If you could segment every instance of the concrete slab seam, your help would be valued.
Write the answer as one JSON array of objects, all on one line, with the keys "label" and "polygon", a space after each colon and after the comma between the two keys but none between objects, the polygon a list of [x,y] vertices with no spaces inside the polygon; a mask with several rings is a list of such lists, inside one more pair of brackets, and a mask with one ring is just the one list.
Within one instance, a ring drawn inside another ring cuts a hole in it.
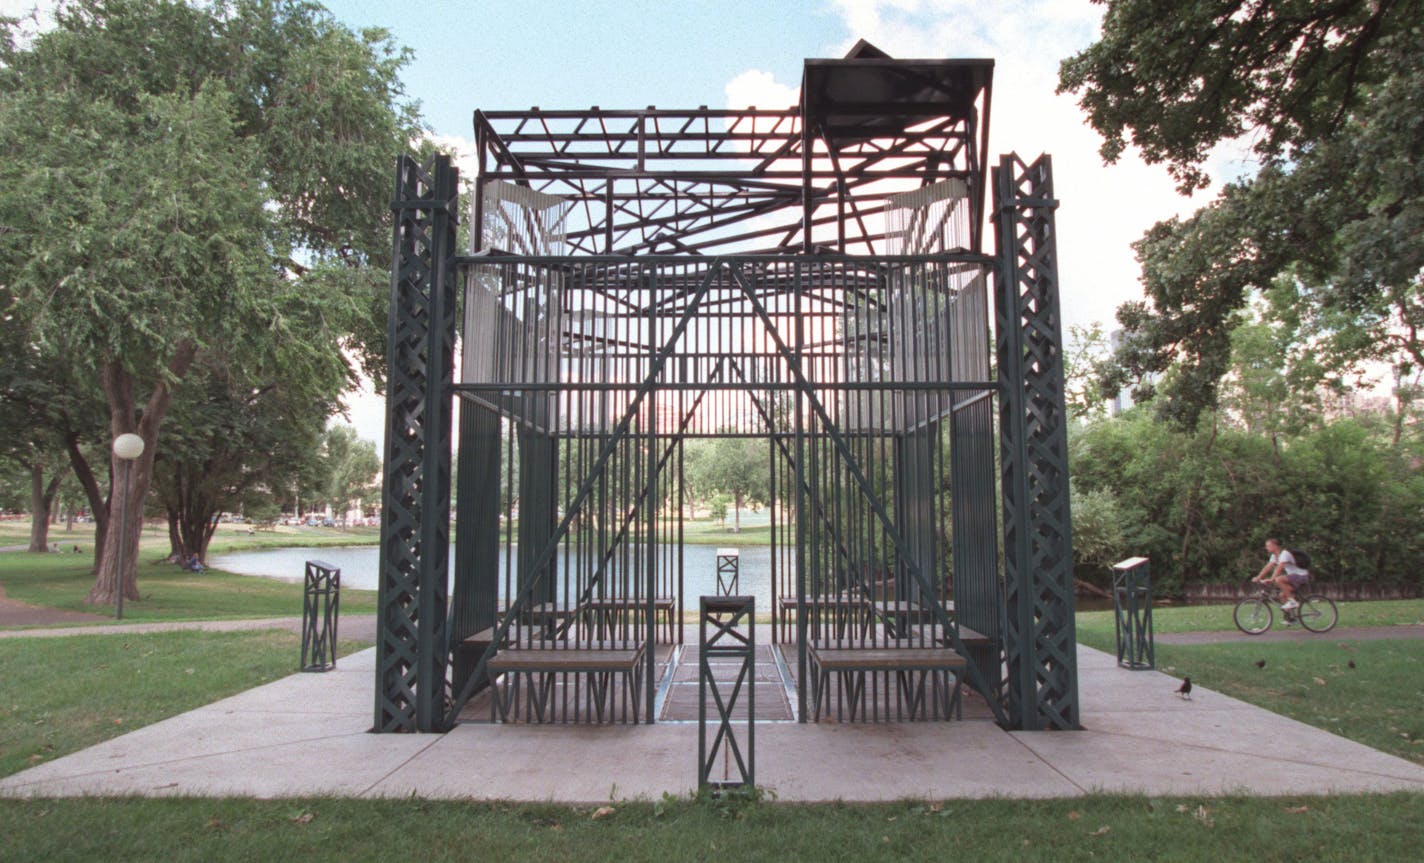
[{"label": "concrete slab seam", "polygon": [[431,734],[433,739],[383,775],[369,786],[358,793],[357,797],[366,797],[372,794],[376,788],[390,779],[396,774],[428,751],[437,744],[446,738],[446,734]]},{"label": "concrete slab seam", "polygon": [[27,771],[4,778],[0,783],[0,794],[8,790],[17,790],[24,787],[62,780],[73,780],[134,770],[161,767],[167,765],[283,748],[302,744],[363,735],[368,732],[350,732],[338,734],[329,734],[296,740],[285,740],[277,743],[192,754],[135,763],[129,763],[117,768],[91,770],[28,781],[13,781],[23,776]]},{"label": "concrete slab seam", "polygon": [[[1088,795],[1090,792],[1075,780],[1043,756],[1012,732],[1005,732],[1005,736],[1014,741],[1053,772],[1057,774],[1065,781],[1075,788],[1083,795]],[[1051,732],[1029,732],[1033,733],[1053,733]],[[1079,732],[1065,732],[1067,733],[1083,733]]]}]

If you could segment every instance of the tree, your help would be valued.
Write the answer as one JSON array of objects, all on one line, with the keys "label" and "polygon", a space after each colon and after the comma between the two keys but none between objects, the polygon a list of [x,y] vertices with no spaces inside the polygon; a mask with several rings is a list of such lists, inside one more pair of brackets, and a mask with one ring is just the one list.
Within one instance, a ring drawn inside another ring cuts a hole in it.
[{"label": "tree", "polygon": [[734,532],[740,532],[740,512],[745,502],[766,502],[769,492],[769,464],[765,442],[744,438],[701,439],[687,449],[685,470],[688,483],[703,497],[720,493],[731,497],[734,504]]},{"label": "tree", "polygon": [[1100,380],[1104,366],[1110,353],[1110,344],[1100,325],[1096,322],[1088,326],[1070,326],[1066,353],[1065,384],[1065,403],[1071,417],[1076,421],[1085,422],[1100,419],[1107,415],[1109,400],[1102,391]]},{"label": "tree", "polygon": [[1374,358],[1406,371],[1423,363],[1424,246],[1416,241],[1424,227],[1424,17],[1424,0],[1204,0],[1174,5],[1169,15],[1153,0],[1109,1],[1101,40],[1063,63],[1059,89],[1077,92],[1092,124],[1106,139],[1101,152],[1109,162],[1119,157],[1131,139],[1149,162],[1165,162],[1185,192],[1208,184],[1204,164],[1215,145],[1249,136],[1262,166],[1255,176],[1227,185],[1217,200],[1188,219],[1158,223],[1136,244],[1147,301],[1127,304],[1118,313],[1130,336],[1117,354],[1119,369],[1104,382],[1111,392],[1133,378],[1178,366],[1179,373],[1164,387],[1161,414],[1189,427],[1217,403],[1217,384],[1228,367],[1235,316],[1250,300],[1284,284],[1293,285],[1302,308],[1301,344],[1343,369]]},{"label": "tree", "polygon": [[368,499],[377,484],[381,464],[374,442],[359,438],[356,430],[350,426],[336,425],[326,431],[323,456],[324,498],[344,527],[346,515],[353,503],[359,504]]},{"label": "tree", "polygon": [[168,519],[172,553],[185,560],[195,554],[206,561],[206,551],[222,512],[246,511],[297,475],[317,461],[326,417],[333,411],[344,379],[338,368],[328,369],[330,379],[322,381],[312,374],[284,375],[280,349],[271,356],[266,367],[244,369],[243,378],[266,379],[257,387],[235,379],[225,365],[200,364],[178,388],[164,450],[155,463],[155,492]]},{"label": "tree", "polygon": [[[416,121],[395,77],[408,56],[381,30],[352,34],[315,4],[290,0],[218,0],[200,6],[166,0],[70,0],[58,6],[55,28],[29,41],[17,39],[18,25],[8,21],[0,38],[0,148],[25,156],[0,161],[0,302],[22,332],[27,351],[102,389],[108,438],[133,431],[145,438],[145,453],[132,467],[128,506],[139,510],[148,491],[162,429],[177,387],[200,360],[218,360],[236,373],[282,344],[289,375],[344,366],[343,343],[370,360],[382,350],[373,333],[365,313],[380,301],[382,277],[368,263],[388,256],[387,171],[394,155],[410,146]],[[91,603],[111,603],[117,590],[137,600],[132,564],[137,550],[137,529],[99,551]],[[111,478],[130,466],[110,461]],[[74,465],[83,483],[88,466]]]}]

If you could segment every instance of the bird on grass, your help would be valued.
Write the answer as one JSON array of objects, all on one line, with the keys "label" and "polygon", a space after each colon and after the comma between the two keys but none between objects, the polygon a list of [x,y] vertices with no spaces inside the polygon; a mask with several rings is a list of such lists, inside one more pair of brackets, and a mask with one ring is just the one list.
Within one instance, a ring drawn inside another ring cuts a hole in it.
[{"label": "bird on grass", "polygon": [[1350,669],[1356,669],[1356,662],[1352,659],[1347,661],[1347,667]]},{"label": "bird on grass", "polygon": [[1176,691],[1179,696],[1184,699],[1190,700],[1190,695],[1192,688],[1192,684],[1189,677],[1184,677],[1181,685]]},{"label": "bird on grass", "polygon": [[1263,659],[1259,659],[1253,664],[1259,669],[1263,669],[1266,665],[1266,661]]}]

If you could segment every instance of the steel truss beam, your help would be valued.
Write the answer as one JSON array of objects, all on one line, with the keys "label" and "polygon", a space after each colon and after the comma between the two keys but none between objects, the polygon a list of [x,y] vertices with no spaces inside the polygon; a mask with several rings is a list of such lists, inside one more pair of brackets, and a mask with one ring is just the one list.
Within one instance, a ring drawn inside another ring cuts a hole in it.
[{"label": "steel truss beam", "polygon": [[1059,303],[1051,160],[1046,154],[1028,166],[1016,156],[1005,156],[994,170],[995,224],[1000,259],[996,297],[996,323],[1000,384],[1000,432],[1005,584],[1005,649],[1008,667],[1007,694],[1012,727],[1030,730],[1046,728],[1071,729],[1079,728],[1079,715],[1065,409],[1063,382],[1063,352]]},{"label": "steel truss beam", "polygon": [[399,160],[394,200],[393,272],[388,337],[387,409],[378,598],[377,684],[374,728],[379,731],[443,731],[448,651],[446,627],[446,587],[451,479],[451,394],[456,323],[455,237],[457,218],[458,172],[443,154],[424,167],[405,155]]},{"label": "steel truss beam", "polygon": [[[475,131],[483,182],[503,180],[572,200],[583,221],[564,236],[575,253],[700,253],[798,250],[806,226],[838,226],[836,245],[840,250],[884,251],[885,236],[866,217],[889,197],[916,185],[959,177],[978,190],[983,169],[977,164],[976,113],[947,117],[943,105],[897,105],[890,109],[903,125],[895,134],[853,141],[803,135],[801,110],[608,110],[475,112]],[[976,193],[975,212],[981,211],[982,193]],[[846,231],[847,210],[854,224]],[[979,245],[976,229],[970,245]]]}]

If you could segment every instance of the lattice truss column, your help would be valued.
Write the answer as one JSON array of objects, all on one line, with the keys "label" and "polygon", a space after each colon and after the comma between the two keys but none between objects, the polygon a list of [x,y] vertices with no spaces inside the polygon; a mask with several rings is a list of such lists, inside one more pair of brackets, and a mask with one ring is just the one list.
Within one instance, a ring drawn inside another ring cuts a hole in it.
[{"label": "lattice truss column", "polygon": [[1079,720],[1063,362],[1051,164],[1046,154],[1029,166],[1013,155],[1003,157],[993,172],[999,268],[996,297],[997,347],[1000,382],[1000,435],[1004,533],[1006,689],[1011,726],[1023,729],[1078,728]]},{"label": "lattice truss column", "polygon": [[448,649],[446,632],[451,440],[451,393],[456,316],[455,269],[458,173],[444,155],[423,166],[407,156],[399,159],[394,202],[394,262],[388,335],[387,414],[379,576],[379,607],[375,731],[443,731]]}]

